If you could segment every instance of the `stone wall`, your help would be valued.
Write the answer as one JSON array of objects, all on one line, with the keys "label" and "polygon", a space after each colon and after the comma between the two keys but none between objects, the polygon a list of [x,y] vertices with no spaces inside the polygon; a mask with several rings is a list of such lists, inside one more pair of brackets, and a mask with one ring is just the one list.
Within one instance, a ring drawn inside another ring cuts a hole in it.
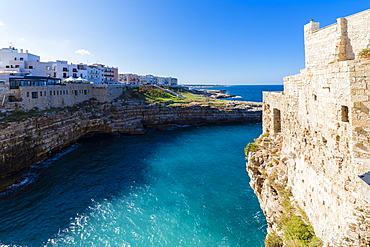
[{"label": "stone wall", "polygon": [[[285,78],[285,93],[264,93],[263,128],[265,132],[278,133],[283,136],[281,158],[287,167],[288,173],[288,184],[291,188],[294,198],[306,213],[318,236],[323,239],[327,246],[363,246],[370,241],[370,221],[365,219],[370,219],[370,186],[363,182],[358,176],[370,171],[370,144],[369,133],[370,129],[369,114],[370,79],[366,75],[370,73],[370,60],[354,60],[334,63],[314,69],[302,69],[300,75]],[[299,88],[287,89],[297,81]],[[280,118],[280,129],[276,127],[276,118]],[[280,112],[280,116],[276,116],[276,110]]]},{"label": "stone wall", "polygon": [[92,88],[90,84],[62,84],[64,85],[47,86],[43,86],[19,87],[19,89],[10,89],[8,92],[8,96],[15,100],[14,102],[7,102],[5,106],[11,108],[20,108],[28,110],[35,108],[42,109],[54,107],[59,107],[72,106],[76,104],[80,103],[91,98],[92,96]]},{"label": "stone wall", "polygon": [[[307,68],[301,70],[299,74],[284,78],[284,93],[264,93],[263,124],[263,131],[281,136],[279,145],[281,149],[279,159],[286,168],[287,185],[291,188],[293,199],[306,213],[315,230],[317,236],[323,240],[325,246],[370,246],[370,186],[358,177],[370,170],[370,76],[370,59],[361,59],[356,56],[359,50],[366,47],[366,37],[370,30],[370,10],[339,20],[337,24],[306,34],[306,56]],[[258,173],[250,173],[252,180],[258,181]],[[269,222],[270,229],[276,229],[276,222]],[[264,201],[268,195],[259,194],[260,200]],[[262,157],[258,164],[264,165],[264,161]],[[339,46],[344,42],[346,49]],[[304,32],[308,32],[306,24]],[[272,211],[265,208],[265,212]],[[310,23],[311,27],[316,23]]]},{"label": "stone wall", "polygon": [[350,60],[358,58],[358,54],[362,49],[367,48],[370,44],[370,9],[357,14],[343,18],[338,18],[336,24],[319,29],[319,22],[312,21],[304,27],[305,41],[305,48],[306,68],[325,65],[333,62],[340,61]]},{"label": "stone wall", "polygon": [[[124,85],[114,84],[111,85],[107,84],[96,85],[88,84],[61,84],[63,85],[47,86],[43,86],[19,87],[19,89],[15,89],[5,90],[4,93],[14,99],[14,102],[7,102],[5,106],[12,108],[21,108],[27,110],[35,108],[41,109],[71,106],[93,98],[95,98],[100,102],[110,102],[119,97],[126,88]],[[2,94],[2,87],[0,87],[0,98]]]},{"label": "stone wall", "polygon": [[122,95],[123,91],[126,90],[126,86],[118,84],[96,84],[92,85],[92,97],[97,99],[100,102],[109,102],[113,100]]},{"label": "stone wall", "polygon": [[83,107],[74,112],[69,112],[74,109],[57,110],[55,113],[48,113],[43,116],[19,122],[14,122],[5,127],[0,128],[0,177],[2,182],[0,185],[0,191],[6,189],[8,185],[14,183],[17,177],[26,170],[31,165],[48,157],[49,154],[59,151],[63,147],[77,141],[81,137],[87,134],[95,133],[118,134],[144,134],[148,127],[164,128],[172,124],[184,124],[207,123],[230,122],[248,122],[261,121],[262,113],[259,107],[245,109],[238,109],[229,107],[217,108],[196,106],[188,107],[171,107],[158,104],[152,105],[135,102],[119,101],[103,104],[91,101]]}]

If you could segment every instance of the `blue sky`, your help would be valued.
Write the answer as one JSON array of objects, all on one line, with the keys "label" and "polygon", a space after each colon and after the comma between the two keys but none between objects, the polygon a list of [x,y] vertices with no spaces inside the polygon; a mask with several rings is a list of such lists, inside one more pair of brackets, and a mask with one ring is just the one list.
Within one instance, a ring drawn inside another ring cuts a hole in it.
[{"label": "blue sky", "polygon": [[8,47],[10,42],[17,48],[28,49],[31,53],[41,55],[41,61],[66,60],[70,62],[101,63],[119,68],[120,73],[130,72],[135,73],[177,77],[181,84],[282,84],[282,77],[298,73],[304,66],[303,26],[311,19],[321,22],[322,27],[335,23],[337,18],[347,16],[370,8],[369,1],[313,0],[309,1],[207,0],[96,0],[84,1],[66,0],[62,1],[22,0],[14,1],[0,0],[0,47]]}]

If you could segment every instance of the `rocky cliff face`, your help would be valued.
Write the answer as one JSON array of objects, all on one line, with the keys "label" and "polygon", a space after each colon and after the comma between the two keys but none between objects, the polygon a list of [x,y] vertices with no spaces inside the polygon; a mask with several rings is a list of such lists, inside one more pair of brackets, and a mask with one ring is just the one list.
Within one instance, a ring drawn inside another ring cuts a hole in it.
[{"label": "rocky cliff face", "polygon": [[171,107],[158,104],[152,105],[135,102],[119,101],[105,104],[92,103],[91,105],[86,105],[80,108],[59,110],[53,113],[44,114],[43,116],[22,121],[10,123],[7,127],[0,129],[0,177],[1,179],[0,190],[4,190],[10,185],[14,183],[18,176],[24,172],[32,165],[46,158],[50,155],[68,145],[76,141],[83,136],[91,133],[112,134],[144,134],[148,127],[164,128],[171,124],[186,124],[205,123],[228,122],[244,122],[261,121],[262,114],[260,108],[247,109],[225,108],[217,108],[196,106],[188,107]]},{"label": "rocky cliff face", "polygon": [[[288,246],[370,246],[370,210],[362,196],[363,190],[353,187],[351,177],[347,175],[346,179],[327,179],[323,176],[341,176],[341,171],[330,173],[330,169],[336,161],[329,158],[319,166],[315,166],[315,159],[325,159],[325,156],[330,156],[330,150],[316,150],[313,146],[314,140],[305,132],[306,143],[292,143],[290,139],[279,133],[270,136],[266,133],[257,140],[254,152],[249,152],[247,170],[251,179],[250,183],[258,198],[262,209],[267,218],[269,235],[266,241],[271,241],[269,246],[282,246],[283,242]],[[295,150],[287,149],[288,143]],[[275,245],[271,243],[279,243],[282,245]],[[346,162],[341,161],[344,167]]]}]

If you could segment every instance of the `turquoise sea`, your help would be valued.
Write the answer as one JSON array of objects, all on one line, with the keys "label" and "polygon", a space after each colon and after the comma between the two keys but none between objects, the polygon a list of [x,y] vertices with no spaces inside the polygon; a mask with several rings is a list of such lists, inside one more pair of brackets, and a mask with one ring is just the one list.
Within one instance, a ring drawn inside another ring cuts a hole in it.
[{"label": "turquoise sea", "polygon": [[266,222],[255,195],[249,185],[249,179],[245,169],[244,146],[261,134],[261,124],[253,123],[227,124],[197,125],[180,127],[169,130],[152,130],[145,135],[90,136],[82,139],[62,153],[33,167],[25,176],[26,180],[23,184],[15,186],[0,195],[0,246],[234,246],[261,247],[266,233]]},{"label": "turquoise sea", "polygon": [[235,85],[233,86],[211,87],[202,87],[202,89],[221,90],[226,90],[226,93],[237,96],[234,98],[227,98],[224,100],[234,100],[245,101],[262,102],[262,91],[283,91],[283,85]]}]

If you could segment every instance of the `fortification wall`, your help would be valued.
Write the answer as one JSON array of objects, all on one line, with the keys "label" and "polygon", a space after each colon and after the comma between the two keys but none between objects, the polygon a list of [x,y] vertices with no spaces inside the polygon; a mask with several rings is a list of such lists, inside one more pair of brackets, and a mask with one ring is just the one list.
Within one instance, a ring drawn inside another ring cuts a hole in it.
[{"label": "fortification wall", "polygon": [[338,18],[335,24],[319,29],[319,22],[314,22],[312,21],[304,27],[305,41],[305,50],[306,68],[321,66],[334,62],[339,61],[358,59],[358,54],[362,49],[367,48],[370,44],[370,27],[368,24],[370,21],[370,9],[357,14],[343,18]]},{"label": "fortification wall", "polygon": [[303,69],[299,75],[284,78],[285,84],[285,93],[264,93],[263,128],[265,132],[276,133],[282,136],[282,147],[280,159],[284,161],[287,168],[288,185],[291,187],[294,199],[297,203],[306,213],[318,236],[324,240],[326,246],[363,246],[370,241],[370,196],[370,186],[363,182],[358,176],[370,170],[370,145],[369,141],[370,121],[369,109],[370,79],[366,75],[370,74],[370,60],[353,60],[334,63],[317,68]]},{"label": "fortification wall", "polygon": [[[260,199],[262,207],[267,216],[270,230],[279,231],[277,221],[281,215],[270,208],[279,209],[276,190],[272,185],[281,182],[291,188],[293,204],[304,210],[309,220],[314,227],[316,235],[322,239],[325,246],[370,246],[370,186],[358,176],[370,172],[370,58],[359,58],[358,53],[370,44],[370,9],[345,18],[339,18],[335,24],[319,30],[319,23],[311,21],[305,28],[306,68],[301,70],[299,74],[284,78],[284,93],[264,93],[263,130],[276,136],[262,142],[261,149],[251,157],[249,172],[252,186]],[[279,165],[275,168],[270,168],[266,164],[274,154]],[[280,172],[281,178],[272,175],[276,170]],[[270,146],[279,146],[279,152],[274,149]],[[275,198],[269,203],[268,198]],[[272,183],[268,180],[277,180]]]}]

